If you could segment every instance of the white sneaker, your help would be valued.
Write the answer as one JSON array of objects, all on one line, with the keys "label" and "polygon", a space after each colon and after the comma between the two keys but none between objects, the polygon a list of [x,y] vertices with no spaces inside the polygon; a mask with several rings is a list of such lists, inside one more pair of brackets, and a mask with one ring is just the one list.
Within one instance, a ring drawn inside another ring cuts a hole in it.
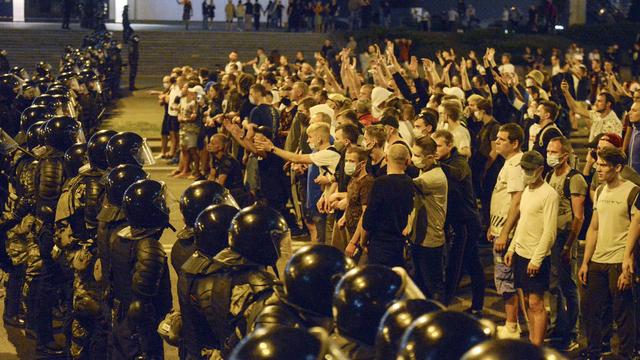
[{"label": "white sneaker", "polygon": [[521,330],[519,324],[518,324],[515,331],[511,331],[510,329],[503,325],[501,326],[497,326],[497,338],[500,339],[520,339],[521,335]]}]

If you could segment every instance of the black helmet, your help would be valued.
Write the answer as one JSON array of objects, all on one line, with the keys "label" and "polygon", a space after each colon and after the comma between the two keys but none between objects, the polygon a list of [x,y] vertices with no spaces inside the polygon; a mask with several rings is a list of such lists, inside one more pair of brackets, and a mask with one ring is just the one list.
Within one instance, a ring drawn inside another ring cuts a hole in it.
[{"label": "black helmet", "polygon": [[226,188],[214,181],[208,180],[201,180],[193,183],[185,189],[180,199],[180,210],[184,218],[184,221],[187,227],[193,227],[197,216],[206,208],[211,205],[218,204],[225,204],[233,206],[237,208],[237,204]]},{"label": "black helmet", "polygon": [[27,149],[31,150],[40,145],[44,145],[44,137],[42,132],[43,128],[46,123],[45,121],[37,121],[28,128],[26,132],[26,139]]},{"label": "black helmet", "polygon": [[529,342],[513,339],[492,339],[479,344],[473,347],[462,356],[461,360],[560,360],[566,358],[555,351],[546,347],[537,346]]},{"label": "black helmet", "polygon": [[402,337],[407,328],[412,324],[414,320],[424,314],[446,309],[443,305],[432,300],[416,299],[410,299],[408,300],[401,300],[394,303],[389,307],[380,322],[375,343],[375,351],[376,359],[395,359],[398,352]]},{"label": "black helmet", "polygon": [[322,341],[305,329],[281,326],[275,327],[259,329],[250,334],[237,345],[230,356],[230,360],[290,360],[297,359],[304,360],[324,358],[324,354]]},{"label": "black helmet", "polygon": [[131,132],[120,132],[111,137],[106,148],[106,154],[107,162],[111,168],[121,164],[130,164],[142,166],[148,163],[144,149],[146,144],[143,138],[138,134]]},{"label": "black helmet", "polygon": [[122,208],[130,226],[136,228],[163,228],[169,226],[169,208],[166,202],[166,187],[164,183],[155,180],[145,179],[136,182],[129,186],[124,194],[122,202]]},{"label": "black helmet", "polygon": [[71,146],[65,153],[64,157],[64,161],[65,173],[68,178],[76,176],[80,167],[87,163],[87,144],[83,143],[79,143]]},{"label": "black helmet", "polygon": [[402,339],[398,359],[426,359],[430,360],[441,359],[458,359],[466,352],[474,346],[484,341],[492,338],[493,330],[488,324],[462,312],[445,310],[423,315],[417,319],[413,323],[406,331]]},{"label": "black helmet", "polygon": [[48,77],[39,77],[37,80],[38,86],[40,90],[40,94],[41,94],[45,93],[50,86],[50,78]]},{"label": "black helmet", "polygon": [[25,80],[29,78],[29,75],[27,71],[22,67],[18,66],[14,66],[10,69],[10,73],[18,77],[23,80]]},{"label": "black helmet", "polygon": [[232,220],[239,210],[235,207],[225,204],[216,204],[208,207],[201,212],[197,217],[194,224],[195,242],[196,249],[209,256],[213,256],[228,246],[228,230]]},{"label": "black helmet", "polygon": [[79,81],[82,83],[87,83],[98,80],[98,77],[96,73],[92,70],[88,68],[84,68],[86,69],[82,69],[79,75]]},{"label": "black helmet", "polygon": [[335,323],[340,334],[373,346],[378,326],[389,304],[401,297],[403,293],[403,282],[401,276],[389,268],[381,265],[369,265],[364,267],[358,267],[346,273],[337,285],[333,299],[333,311]]},{"label": "black helmet", "polygon": [[107,162],[105,153],[107,144],[111,137],[115,135],[117,132],[110,130],[101,130],[92,135],[87,144],[87,154],[89,162],[92,167],[102,170],[106,170],[109,166]]},{"label": "black helmet", "polygon": [[77,118],[77,116],[74,104],[69,95],[65,94],[56,94],[52,95],[55,101],[56,108],[62,112],[62,114],[75,118]]},{"label": "black helmet", "polygon": [[36,73],[39,77],[43,77],[49,75],[52,69],[51,65],[43,61],[41,61],[37,63],[35,67]]},{"label": "black helmet", "polygon": [[234,218],[229,229],[229,246],[244,257],[254,262],[267,266],[274,266],[281,254],[281,243],[289,234],[289,228],[284,217],[276,210],[267,206],[259,205],[254,205],[249,207],[242,209]]},{"label": "black helmet", "polygon": [[68,87],[60,82],[56,81],[50,85],[46,92],[47,93],[51,95],[69,95],[70,91]]},{"label": "black helmet", "polygon": [[17,95],[21,85],[20,83],[20,79],[13,75],[14,74],[6,74],[0,75],[0,96],[9,99],[14,99]]},{"label": "black helmet", "polygon": [[135,182],[141,180],[145,179],[149,176],[142,168],[136,165],[124,164],[116,167],[110,171],[106,178],[106,184],[105,189],[107,198],[112,205],[121,206],[124,194],[128,187]]},{"label": "black helmet", "polygon": [[52,94],[46,93],[40,95],[34,99],[32,105],[43,106],[48,107],[49,111],[55,114],[59,104]]},{"label": "black helmet", "polygon": [[79,123],[73,118],[66,116],[56,116],[47,121],[43,129],[43,133],[46,145],[48,145],[56,149],[64,152],[72,145],[76,143],[80,127]]},{"label": "black helmet", "polygon": [[37,122],[42,121],[46,121],[50,120],[53,116],[53,112],[46,106],[40,105],[31,105],[24,110],[21,115],[20,122],[20,126],[23,131],[25,131],[32,125]]},{"label": "black helmet", "polygon": [[343,274],[355,267],[354,262],[335,247],[327,245],[310,245],[299,249],[287,262],[284,273],[285,302],[315,316],[332,317],[332,300],[335,286]]}]

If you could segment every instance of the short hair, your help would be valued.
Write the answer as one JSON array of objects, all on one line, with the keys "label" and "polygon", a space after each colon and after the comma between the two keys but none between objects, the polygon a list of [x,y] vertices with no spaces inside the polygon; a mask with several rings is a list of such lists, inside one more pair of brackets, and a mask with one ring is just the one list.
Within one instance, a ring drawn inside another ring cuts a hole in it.
[{"label": "short hair", "polygon": [[357,154],[358,160],[359,162],[364,161],[368,159],[369,153],[368,151],[361,147],[356,145],[352,145],[354,146],[350,146],[346,151],[346,154],[354,153]]},{"label": "short hair", "polygon": [[346,123],[341,125],[336,128],[336,131],[341,130],[344,138],[349,140],[351,144],[357,144],[357,141],[360,134],[359,127],[354,124],[350,123]]},{"label": "short hair", "polygon": [[518,145],[521,146],[524,140],[524,132],[521,126],[515,123],[506,123],[508,124],[501,125],[499,129],[500,132],[507,132],[507,137],[510,142],[518,141]]},{"label": "short hair", "polygon": [[362,99],[364,100],[358,100],[356,103],[355,109],[357,113],[362,113],[360,114],[369,113],[371,110],[371,101],[367,99]]},{"label": "short hair", "polygon": [[619,165],[624,166],[627,162],[627,158],[623,151],[617,148],[611,147],[606,147],[598,151],[597,154],[598,158],[614,166],[618,166]]},{"label": "short hair", "polygon": [[347,119],[351,122],[355,124],[359,121],[358,120],[357,114],[354,110],[350,109],[348,109],[338,113],[337,117],[343,117]]},{"label": "short hair", "polygon": [[423,137],[416,139],[415,144],[417,146],[422,150],[423,155],[431,155],[435,154],[437,147],[437,145],[433,139],[427,136],[423,136]]},{"label": "short hair", "polygon": [[409,160],[411,155],[409,150],[406,145],[398,143],[390,145],[387,151],[387,157],[388,161],[398,164],[405,163]]},{"label": "short hair", "polygon": [[392,117],[396,119],[400,119],[401,118],[400,113],[395,107],[386,107],[383,111],[381,118],[388,117]]},{"label": "short hair", "polygon": [[548,100],[539,100],[539,105],[542,105],[546,111],[550,113],[552,121],[555,121],[557,117],[559,112],[559,108],[557,104],[555,102]]},{"label": "short hair", "polygon": [[318,93],[322,90],[322,87],[318,85],[312,85],[310,86],[309,87],[309,91],[312,95],[316,95]]},{"label": "short hair", "polygon": [[245,73],[241,73],[238,77],[238,85],[239,89],[242,94],[248,94],[251,86],[255,83],[255,79],[253,75]]},{"label": "short hair", "polygon": [[368,134],[376,143],[376,145],[380,146],[384,146],[384,145],[386,141],[386,132],[383,126],[381,125],[372,125],[365,128],[365,134]]},{"label": "short hair", "polygon": [[307,128],[306,133],[309,134],[314,133],[319,135],[325,139],[329,139],[330,135],[330,126],[327,124],[323,122],[317,122],[319,123],[314,123],[309,125]]},{"label": "short hair", "polygon": [[436,130],[439,119],[439,115],[437,111],[433,109],[428,108],[424,108],[421,113],[420,118],[422,118],[425,123],[425,127],[427,125],[431,125],[432,127],[432,131]]},{"label": "short hair", "polygon": [[263,76],[264,81],[272,86],[277,84],[277,80],[275,74],[271,72],[267,73]]},{"label": "short hair", "polygon": [[454,143],[453,134],[447,130],[437,130],[437,131],[433,133],[432,138],[435,139],[440,138],[444,139],[445,143],[448,145],[450,145]]},{"label": "short hair", "polygon": [[445,113],[456,121],[460,120],[461,112],[462,114],[462,107],[459,101],[446,100],[442,102],[442,104]]},{"label": "short hair", "polygon": [[210,74],[209,69],[207,68],[200,68],[199,71],[199,76],[205,79],[208,79]]},{"label": "short hair", "polygon": [[483,110],[486,114],[491,114],[492,112],[492,105],[490,101],[486,99],[483,98],[478,100],[476,105],[479,110]]},{"label": "short hair", "polygon": [[302,107],[301,106],[308,110],[310,110],[310,108],[318,104],[316,102],[312,97],[307,97],[299,101],[298,107]]},{"label": "short hair", "polygon": [[485,100],[486,99],[482,96],[478,94],[472,94],[467,98],[467,102],[469,103],[473,102],[477,102],[476,103],[481,100]]},{"label": "short hair", "polygon": [[297,81],[293,83],[292,88],[295,87],[301,88],[303,92],[303,96],[306,96],[309,90],[309,87],[305,82],[301,81]]},{"label": "short hair", "polygon": [[611,105],[612,108],[615,104],[615,99],[611,93],[603,91],[598,94],[599,95],[601,95],[605,97],[605,102],[609,102]]},{"label": "short hair", "polygon": [[222,144],[226,147],[229,142],[229,137],[225,135],[220,133],[215,133],[217,134],[213,134],[210,138],[210,142],[214,140],[214,139],[222,142]]},{"label": "short hair", "polygon": [[560,142],[562,149],[564,153],[572,154],[573,152],[573,148],[570,140],[567,138],[563,136],[553,137],[548,143],[556,141]]},{"label": "short hair", "polygon": [[319,122],[322,123],[326,124],[330,126],[332,121],[331,116],[324,112],[317,112],[311,117],[314,117],[319,116],[320,118]]},{"label": "short hair", "polygon": [[317,86],[324,88],[326,83],[324,79],[323,78],[318,76],[314,78]]},{"label": "short hair", "polygon": [[265,96],[266,96],[268,92],[265,87],[261,84],[253,84],[250,88],[250,89],[264,97]]}]

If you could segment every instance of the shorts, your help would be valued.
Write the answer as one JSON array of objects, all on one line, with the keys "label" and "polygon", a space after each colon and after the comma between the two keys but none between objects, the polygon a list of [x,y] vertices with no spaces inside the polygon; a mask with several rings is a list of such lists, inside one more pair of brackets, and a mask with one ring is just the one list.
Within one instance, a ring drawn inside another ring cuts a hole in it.
[{"label": "shorts", "polygon": [[527,268],[531,260],[520,256],[516,253],[513,254],[513,269],[516,289],[522,289],[525,294],[532,293],[542,294],[549,289],[550,277],[550,256],[545,257],[541,264],[538,274],[532,277],[527,274]]},{"label": "shorts", "polygon": [[170,132],[178,132],[179,130],[179,126],[178,122],[177,117],[166,114],[163,119],[161,131],[161,135],[166,136],[170,134]]},{"label": "shorts", "polygon": [[505,295],[512,294],[516,293],[516,288],[514,282],[514,276],[513,269],[505,264],[504,263],[503,258],[504,254],[494,251],[493,250],[494,270],[494,279],[496,290],[499,295]]},{"label": "shorts", "polygon": [[187,130],[180,129],[179,133],[179,137],[180,145],[186,149],[197,148],[198,137],[198,133]]}]

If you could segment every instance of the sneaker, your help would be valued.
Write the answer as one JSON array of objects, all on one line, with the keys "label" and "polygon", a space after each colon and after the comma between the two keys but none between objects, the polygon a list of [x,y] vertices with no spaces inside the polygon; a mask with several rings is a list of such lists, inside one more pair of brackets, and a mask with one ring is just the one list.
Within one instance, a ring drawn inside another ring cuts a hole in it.
[{"label": "sneaker", "polygon": [[579,348],[579,344],[575,339],[571,339],[567,341],[563,341],[557,348],[559,351],[564,352],[568,352],[566,353],[572,352]]},{"label": "sneaker", "polygon": [[483,311],[482,309],[478,309],[468,308],[464,310],[464,312],[470,315],[479,319],[483,317]]},{"label": "sneaker", "polygon": [[515,331],[512,331],[508,329],[505,325],[497,326],[497,338],[500,339],[520,339],[521,335],[521,329],[519,324],[518,324]]}]

